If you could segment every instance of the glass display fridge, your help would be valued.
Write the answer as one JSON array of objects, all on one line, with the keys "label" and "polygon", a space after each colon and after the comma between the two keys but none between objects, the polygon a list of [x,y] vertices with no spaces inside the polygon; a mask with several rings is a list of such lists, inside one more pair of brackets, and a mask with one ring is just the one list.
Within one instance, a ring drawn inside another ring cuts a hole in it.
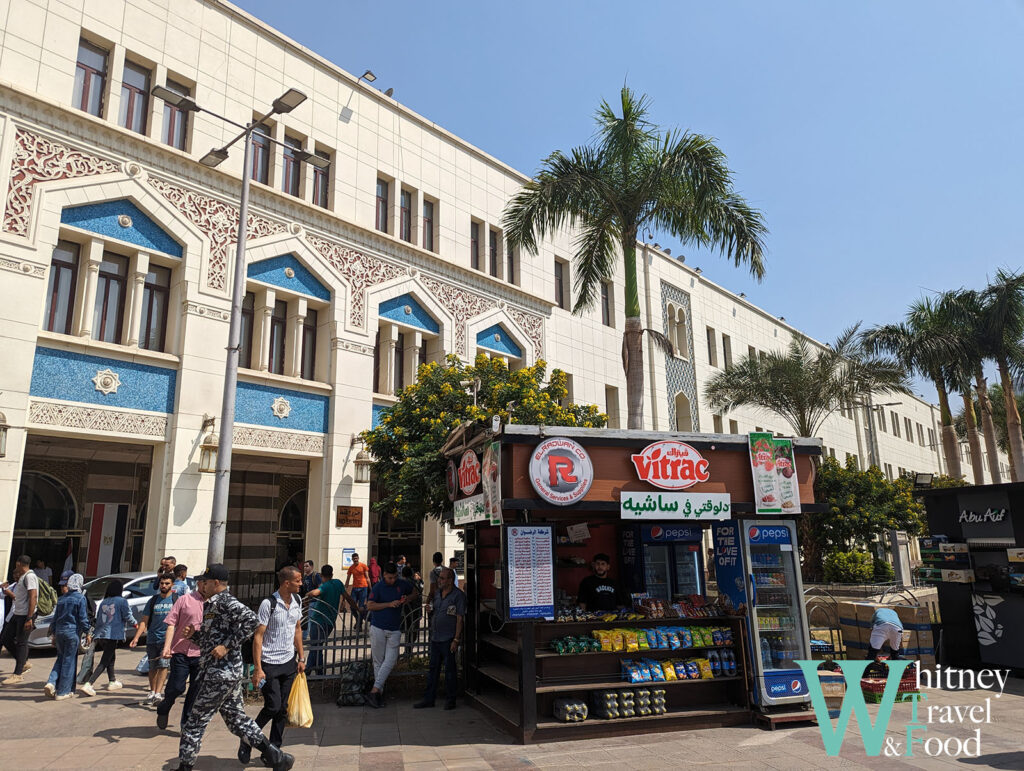
[{"label": "glass display fridge", "polygon": [[635,523],[622,534],[623,564],[628,575],[630,591],[635,593],[643,592],[668,604],[677,596],[704,594],[704,566],[702,554],[703,528],[685,527],[669,524],[641,524]]},{"label": "glass display fridge", "polygon": [[716,576],[720,593],[727,594],[735,607],[745,606],[747,610],[749,652],[755,673],[754,703],[763,706],[803,703],[810,701],[804,674],[795,662],[799,659],[811,659],[799,563],[795,521],[789,520],[727,520],[713,525]]}]

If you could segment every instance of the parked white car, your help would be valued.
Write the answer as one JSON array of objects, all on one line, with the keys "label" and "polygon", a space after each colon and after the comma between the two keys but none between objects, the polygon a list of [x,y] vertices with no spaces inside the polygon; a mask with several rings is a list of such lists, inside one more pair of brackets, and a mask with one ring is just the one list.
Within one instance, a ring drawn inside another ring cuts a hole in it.
[{"label": "parked white car", "polygon": [[[110,581],[119,580],[125,585],[122,597],[126,598],[136,619],[141,619],[144,609],[150,598],[157,593],[156,572],[132,572],[102,576],[86,583],[83,588],[94,612],[103,598]],[[35,627],[29,637],[28,646],[36,648],[52,647],[52,641],[49,636],[49,631],[53,618],[53,614],[36,618]],[[189,577],[185,579],[191,590],[196,586],[194,578]],[[125,631],[128,637],[134,634],[135,627],[133,626]]]}]

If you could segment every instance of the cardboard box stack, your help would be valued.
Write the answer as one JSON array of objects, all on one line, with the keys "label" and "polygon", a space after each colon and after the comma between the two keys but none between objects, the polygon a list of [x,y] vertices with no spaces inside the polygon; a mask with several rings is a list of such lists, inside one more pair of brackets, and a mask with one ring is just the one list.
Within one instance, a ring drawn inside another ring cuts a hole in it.
[{"label": "cardboard box stack", "polygon": [[868,650],[874,612],[878,607],[888,607],[895,610],[904,627],[903,644],[903,657],[917,660],[921,668],[931,668],[935,666],[935,642],[931,628],[930,610],[925,606],[893,605],[867,602],[845,602],[839,604],[839,614],[840,628],[848,659],[864,658]]}]

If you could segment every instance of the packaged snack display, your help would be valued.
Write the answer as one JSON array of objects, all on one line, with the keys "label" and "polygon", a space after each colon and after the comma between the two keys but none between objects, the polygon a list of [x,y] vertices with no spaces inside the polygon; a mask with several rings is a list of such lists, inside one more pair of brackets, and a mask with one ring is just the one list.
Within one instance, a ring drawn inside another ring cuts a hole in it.
[{"label": "packaged snack display", "polygon": [[714,626],[711,630],[712,638],[712,645],[719,646],[723,645],[722,629]]},{"label": "packaged snack display", "polygon": [[628,652],[635,652],[639,651],[639,647],[638,636],[634,630],[622,630],[621,634],[623,638],[625,650]]},{"label": "packaged snack display", "polygon": [[678,634],[682,648],[690,648],[694,646],[692,631],[687,627],[683,627],[678,630]]},{"label": "packaged snack display", "polygon": [[677,632],[673,629],[668,630],[666,635],[668,643],[667,647],[673,650],[677,650],[682,647]]},{"label": "packaged snack display", "polygon": [[694,660],[694,662],[697,666],[699,670],[701,679],[713,679],[713,674],[710,662],[707,658],[699,658]]},{"label": "packaged snack display", "polygon": [[640,650],[647,650],[651,648],[644,629],[637,629],[636,630],[632,630],[635,634],[637,638]]},{"label": "packaged snack display", "polygon": [[[623,679],[631,683],[637,683],[644,682],[643,672],[639,664],[631,660],[623,660],[621,663],[623,675]],[[648,670],[647,681],[651,678]]]},{"label": "packaged snack display", "polygon": [[688,679],[701,679],[701,671],[695,660],[691,659],[685,662],[685,667]]},{"label": "packaged snack display", "polygon": [[645,630],[645,636],[647,640],[649,649],[657,649],[661,647],[659,640],[658,630],[653,628]]},{"label": "packaged snack display", "polygon": [[621,629],[611,629],[610,634],[613,651],[623,651],[625,646],[623,634]]},{"label": "packaged snack display", "polygon": [[682,680],[689,679],[689,675],[684,661],[680,660],[672,660],[671,663],[677,675],[677,679]]},{"label": "packaged snack display", "polygon": [[650,673],[652,681],[658,681],[665,682],[665,677],[661,663],[657,661],[649,659],[644,659],[642,664],[646,665]]},{"label": "packaged snack display", "polygon": [[663,661],[661,665],[665,681],[673,681],[678,679],[674,663],[670,661]]}]

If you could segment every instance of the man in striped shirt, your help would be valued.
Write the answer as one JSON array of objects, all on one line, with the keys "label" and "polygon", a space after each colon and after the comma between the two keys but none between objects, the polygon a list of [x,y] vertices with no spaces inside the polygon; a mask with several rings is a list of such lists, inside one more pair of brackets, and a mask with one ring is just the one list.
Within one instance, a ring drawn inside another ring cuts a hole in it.
[{"label": "man in striped shirt", "polygon": [[[287,721],[287,703],[295,676],[305,670],[302,641],[300,592],[303,574],[294,566],[285,566],[278,571],[279,589],[270,597],[262,601],[257,613],[258,625],[252,640],[254,671],[251,682],[263,693],[264,705],[255,720],[260,729],[271,721],[270,743],[279,748],[283,743],[283,731]],[[248,763],[251,755],[251,746],[242,738],[238,752],[238,760],[244,764]]]}]

